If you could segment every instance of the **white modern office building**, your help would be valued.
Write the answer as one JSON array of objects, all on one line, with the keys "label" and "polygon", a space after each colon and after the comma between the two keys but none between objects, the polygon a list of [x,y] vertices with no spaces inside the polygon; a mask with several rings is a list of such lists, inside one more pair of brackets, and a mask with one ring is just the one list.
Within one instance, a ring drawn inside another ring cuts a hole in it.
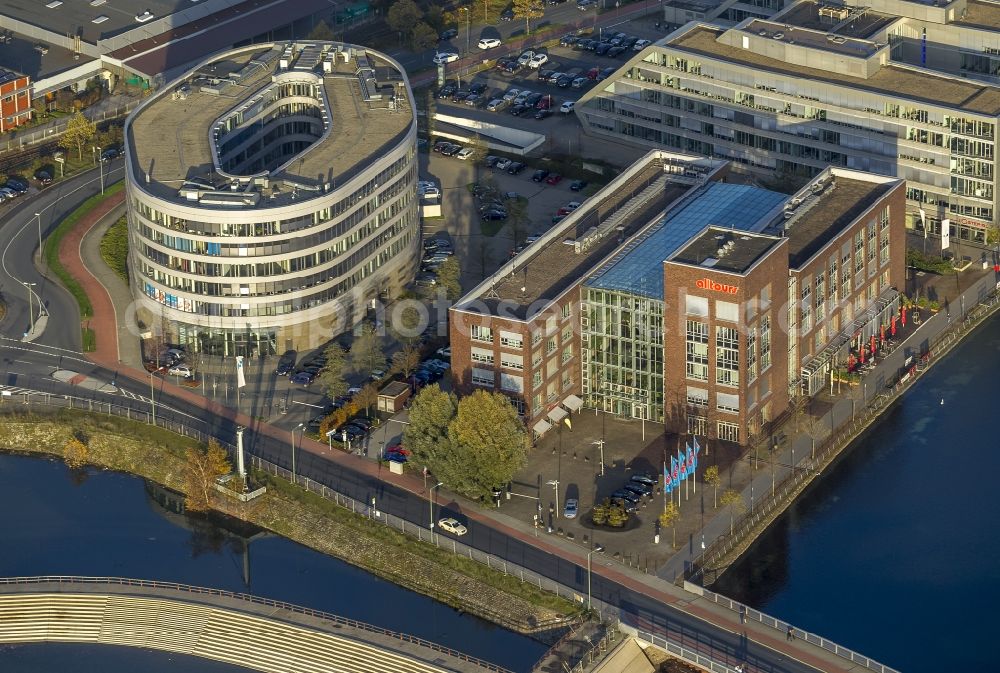
[{"label": "white modern office building", "polygon": [[995,138],[1000,106],[1000,31],[1000,3],[959,0],[950,3],[886,0],[860,7],[801,0],[767,19],[749,18],[729,28],[692,21],[635,56],[613,76],[581,98],[575,110],[588,133],[652,147],[684,151],[731,160],[751,170],[807,178],[831,165],[903,178],[907,181],[907,226],[937,234],[946,220],[955,238],[984,241],[987,228],[998,223],[995,159]]},{"label": "white modern office building", "polygon": [[418,262],[419,236],[415,118],[411,90],[402,68],[387,56],[355,45],[311,42],[255,45],[218,54],[162,89],[131,114],[126,126],[127,196],[132,287],[142,323],[194,351],[230,355],[314,348],[360,321],[374,300],[395,296],[412,278]]}]

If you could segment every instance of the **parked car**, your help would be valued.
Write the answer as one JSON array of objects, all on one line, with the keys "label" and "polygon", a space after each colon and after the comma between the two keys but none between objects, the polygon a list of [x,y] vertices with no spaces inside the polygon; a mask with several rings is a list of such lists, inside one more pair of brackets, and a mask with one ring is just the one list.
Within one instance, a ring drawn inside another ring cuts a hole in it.
[{"label": "parked car", "polygon": [[570,190],[576,192],[581,191],[588,186],[588,182],[584,180],[574,180],[570,185]]},{"label": "parked car", "polygon": [[615,491],[611,496],[612,500],[616,498],[628,501],[634,503],[639,503],[641,500],[641,495],[625,489]]},{"label": "parked car", "polygon": [[462,160],[466,160],[475,153],[475,150],[471,148],[463,148],[455,155],[458,159]]},{"label": "parked car", "polygon": [[506,220],[508,216],[508,212],[501,210],[489,210],[481,214],[484,221],[499,221]]},{"label": "parked car", "polygon": [[606,56],[612,58],[616,58],[628,51],[628,48],[623,45],[613,47],[607,51]]},{"label": "parked car", "polygon": [[598,77],[598,81],[602,81],[606,79],[615,73],[617,69],[613,67],[609,67],[602,70]]},{"label": "parked car", "polygon": [[657,477],[649,474],[637,473],[630,476],[630,481],[647,485],[647,486],[654,487],[658,485],[658,481]]},{"label": "parked car", "polygon": [[5,184],[5,186],[21,194],[27,193],[29,186],[27,181],[17,176],[9,176]]},{"label": "parked car", "polygon": [[101,157],[101,162],[110,162],[119,157],[119,149],[116,147],[113,147],[106,149],[102,152]]},{"label": "parked car", "polygon": [[562,176],[556,173],[554,173],[549,175],[545,178],[545,182],[550,185],[556,185],[562,180]]},{"label": "parked car", "polygon": [[498,160],[494,167],[496,169],[500,171],[506,171],[511,165],[513,163],[511,159],[504,157]]},{"label": "parked car", "polygon": [[435,57],[433,58],[433,62],[437,65],[439,65],[456,61],[459,59],[459,54],[452,52],[444,52],[442,53],[436,53]]},{"label": "parked car", "polygon": [[499,20],[506,22],[514,20],[514,12],[511,10],[506,10],[499,15]]},{"label": "parked car", "polygon": [[537,169],[533,174],[531,179],[535,182],[541,182],[546,179],[549,175],[549,171],[542,169]]},{"label": "parked car", "polygon": [[441,32],[439,39],[442,41],[446,41],[457,37],[458,33],[457,28],[450,28]]},{"label": "parked car", "polygon": [[437,285],[437,277],[434,273],[424,272],[417,275],[415,279],[415,285],[419,287],[433,287]]},{"label": "parked car", "polygon": [[510,103],[502,98],[501,98],[491,100],[487,106],[487,110],[493,112],[497,112],[501,111],[506,108]]},{"label": "parked car", "polygon": [[520,90],[516,88],[510,88],[502,97],[506,102],[511,103],[521,94]]},{"label": "parked car", "polygon": [[43,169],[38,169],[34,174],[35,179],[43,186],[51,184],[53,180],[52,175],[48,171]]},{"label": "parked car", "polygon": [[635,512],[637,509],[637,504],[630,500],[624,498],[616,497],[612,496],[610,499],[611,503],[618,506],[622,508],[627,512]]},{"label": "parked car", "polygon": [[438,521],[438,527],[447,532],[459,536],[465,535],[468,531],[467,527],[462,524],[455,519],[450,517],[448,518],[443,518]]},{"label": "parked car", "polygon": [[635,42],[633,46],[633,50],[640,51],[651,44],[651,41],[646,39],[640,39]]},{"label": "parked car", "polygon": [[528,67],[536,69],[541,67],[543,64],[547,63],[549,59],[547,55],[543,53],[537,53],[527,62]]},{"label": "parked car", "polygon": [[576,35],[570,33],[563,36],[560,40],[560,46],[566,47],[570,47],[574,45],[579,39]]},{"label": "parked car", "polygon": [[653,490],[648,485],[636,482],[631,482],[623,486],[624,490],[630,491],[637,494],[652,497]]},{"label": "parked car", "polygon": [[451,359],[451,347],[449,346],[440,348],[436,351],[436,355],[441,357]]},{"label": "parked car", "polygon": [[548,109],[542,109],[537,111],[534,117],[537,120],[542,120],[548,118],[554,114],[552,110]]},{"label": "parked car", "polygon": [[524,66],[528,65],[531,60],[535,57],[535,52],[530,50],[524,52],[519,56],[517,60],[518,64]]},{"label": "parked car", "polygon": [[478,44],[478,48],[482,50],[487,50],[501,46],[501,40],[496,38],[484,38],[479,40]]},{"label": "parked car", "polygon": [[471,93],[478,96],[485,92],[489,86],[484,82],[476,82],[470,85],[469,90]]},{"label": "parked car", "polygon": [[585,76],[581,76],[574,79],[571,83],[571,88],[578,89],[585,88],[591,80]]},{"label": "parked car", "polygon": [[574,498],[568,498],[565,502],[563,516],[567,519],[572,519],[576,518],[578,511],[578,500]]},{"label": "parked car", "polygon": [[563,114],[567,114],[571,112],[575,109],[575,101],[564,101],[560,107],[560,112]]},{"label": "parked car", "polygon": [[192,378],[194,374],[190,367],[186,365],[174,365],[168,370],[168,374],[172,376],[177,376],[185,378]]},{"label": "parked car", "polygon": [[306,386],[310,385],[315,378],[315,374],[305,371],[300,371],[291,377],[290,382],[294,384]]},{"label": "parked car", "polygon": [[524,163],[515,161],[507,168],[507,173],[512,175],[516,175],[524,170],[526,166]]},{"label": "parked car", "polygon": [[575,78],[571,75],[565,74],[558,78],[558,80],[554,83],[561,88],[568,88]]},{"label": "parked car", "polygon": [[531,107],[523,104],[519,104],[513,106],[510,110],[510,114],[516,117],[520,116],[530,109],[532,109]]}]

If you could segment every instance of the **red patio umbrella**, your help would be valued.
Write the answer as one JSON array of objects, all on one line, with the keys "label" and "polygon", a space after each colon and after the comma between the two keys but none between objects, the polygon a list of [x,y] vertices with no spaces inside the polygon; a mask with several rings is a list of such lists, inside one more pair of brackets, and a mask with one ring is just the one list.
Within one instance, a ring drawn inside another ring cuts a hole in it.
[{"label": "red patio umbrella", "polygon": [[848,358],[847,363],[848,371],[851,372],[855,367],[857,362],[855,356],[851,353]]},{"label": "red patio umbrella", "polygon": [[880,342],[883,346],[884,345],[886,337],[886,333],[885,324],[880,325]]},{"label": "red patio umbrella", "polygon": [[859,360],[860,364],[864,364],[865,360],[865,348],[863,345],[859,353]]},{"label": "red patio umbrella", "polygon": [[904,306],[902,307],[901,308],[901,322],[904,327],[906,324],[906,307]]},{"label": "red patio umbrella", "polygon": [[894,336],[896,335],[897,327],[897,317],[894,315],[892,318],[890,327],[891,335]]},{"label": "red patio umbrella", "polygon": [[874,333],[870,338],[870,351],[873,356],[876,351],[876,339]]}]

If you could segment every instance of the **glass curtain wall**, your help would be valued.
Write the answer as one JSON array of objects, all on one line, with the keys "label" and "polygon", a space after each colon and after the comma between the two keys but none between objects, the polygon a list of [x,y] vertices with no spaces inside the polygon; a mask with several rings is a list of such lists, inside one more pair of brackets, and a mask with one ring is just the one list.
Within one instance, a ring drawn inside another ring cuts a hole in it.
[{"label": "glass curtain wall", "polygon": [[582,332],[583,390],[587,406],[622,416],[662,422],[664,412],[663,383],[663,301],[635,294],[609,291],[585,287],[582,317]]}]

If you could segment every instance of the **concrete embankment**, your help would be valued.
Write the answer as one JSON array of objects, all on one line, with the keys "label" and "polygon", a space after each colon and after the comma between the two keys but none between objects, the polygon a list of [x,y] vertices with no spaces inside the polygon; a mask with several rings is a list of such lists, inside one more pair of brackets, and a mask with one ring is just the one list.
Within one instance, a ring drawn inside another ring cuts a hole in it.
[{"label": "concrete embankment", "polygon": [[[536,633],[540,624],[555,629],[577,610],[572,604],[481,565],[411,539],[398,532],[378,526],[330,502],[283,483],[271,483],[266,494],[246,504],[217,495],[212,507],[223,513],[261,527],[362,568],[388,580],[508,628],[524,633]],[[7,451],[64,457],[66,446],[73,437],[81,440],[87,447],[86,463],[139,476],[183,493],[185,485],[184,439],[167,431],[127,420],[65,411],[53,416],[0,415],[0,436]]]}]

